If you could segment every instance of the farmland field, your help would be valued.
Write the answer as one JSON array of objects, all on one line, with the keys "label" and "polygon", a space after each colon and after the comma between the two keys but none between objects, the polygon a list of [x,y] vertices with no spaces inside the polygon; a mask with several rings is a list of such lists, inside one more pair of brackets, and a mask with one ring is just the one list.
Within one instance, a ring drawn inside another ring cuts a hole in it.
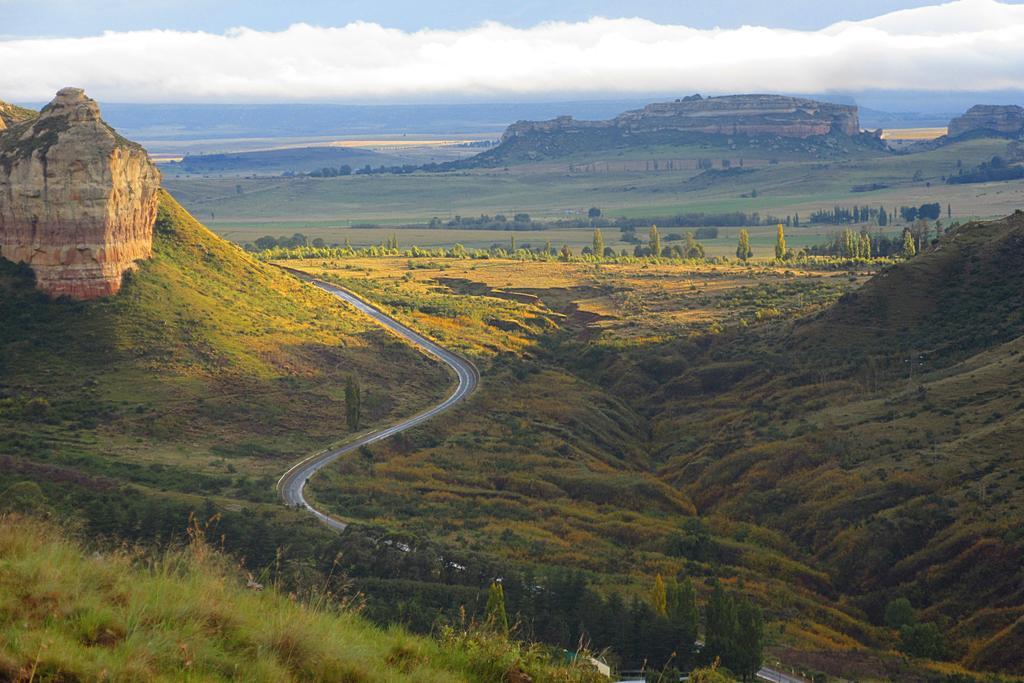
[{"label": "farmland field", "polygon": [[[591,206],[601,208],[605,216],[657,218],[683,213],[758,212],[761,216],[798,214],[805,220],[814,210],[831,208],[835,204],[895,208],[938,201],[954,220],[1005,215],[1024,203],[1024,181],[946,185],[945,177],[1007,152],[1006,140],[984,139],[951,144],[928,151],[901,155],[865,153],[830,161],[771,159],[763,152],[745,151],[744,168],[737,171],[740,158],[734,150],[660,147],[607,153],[493,169],[441,174],[364,175],[335,178],[165,178],[165,183],[186,208],[220,234],[240,244],[269,233],[275,236],[297,232],[332,243],[375,244],[392,232],[352,231],[352,227],[369,224],[390,227],[485,214],[526,212],[539,222],[584,217]],[[510,239],[508,233],[402,232],[398,234],[402,244],[485,246]],[[558,234],[546,232],[516,235],[519,243],[564,242],[577,247],[590,241],[587,232]],[[710,158],[719,171],[725,158],[732,172],[702,177],[695,167],[698,158]],[[793,236],[799,243],[818,241],[833,228],[825,225],[808,234],[795,230]],[[716,255],[729,252],[711,244]]]}]

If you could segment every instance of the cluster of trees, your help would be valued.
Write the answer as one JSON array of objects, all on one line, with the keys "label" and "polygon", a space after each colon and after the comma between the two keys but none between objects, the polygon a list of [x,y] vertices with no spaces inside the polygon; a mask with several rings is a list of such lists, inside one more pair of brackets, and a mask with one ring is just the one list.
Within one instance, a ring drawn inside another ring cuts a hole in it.
[{"label": "cluster of trees", "polygon": [[761,668],[765,640],[763,615],[759,609],[740,593],[727,591],[715,580],[705,610],[705,642],[701,646],[698,640],[701,618],[696,589],[690,578],[664,580],[660,575],[656,577],[648,601],[636,596],[628,600],[615,591],[604,595],[592,589],[580,573],[558,570],[542,577],[528,575],[507,577],[492,583],[488,590],[482,622],[496,631],[575,650],[581,642],[596,651],[610,649],[618,667],[623,670],[644,668],[656,671],[688,671],[696,665],[717,660],[734,673],[746,679],[751,677]]},{"label": "cluster of trees", "polygon": [[808,221],[812,224],[823,224],[838,225],[856,223],[873,222],[883,227],[889,224],[890,216],[884,207],[873,208],[865,206],[844,207],[837,205],[830,209],[820,209],[811,213]]},{"label": "cluster of trees", "polygon": [[947,652],[945,640],[937,625],[931,622],[919,622],[916,611],[908,599],[902,597],[889,602],[886,607],[884,617],[886,626],[897,631],[899,635],[899,646],[900,650],[912,656],[933,659],[941,659],[945,657]]},{"label": "cluster of trees", "polygon": [[513,214],[510,218],[504,214],[499,213],[494,215],[482,214],[478,217],[465,217],[458,215],[448,221],[444,221],[437,217],[433,217],[427,227],[434,229],[445,227],[453,228],[491,230],[495,229],[506,230],[540,230],[545,229],[547,225],[535,223],[528,213],[518,212]]},{"label": "cluster of trees", "polygon": [[[630,230],[623,233],[623,241],[636,243],[632,255],[637,258],[648,258],[655,257],[671,259],[683,259],[688,260],[705,259],[705,248],[696,238],[692,231],[687,231],[681,235],[673,234],[663,239],[657,227],[652,225],[649,229],[646,244],[635,236],[635,231]],[[614,250],[605,249],[606,256],[614,256]],[[663,242],[673,241],[675,244],[667,245]],[[714,234],[717,238],[717,228]],[[632,239],[625,238],[630,235]]]},{"label": "cluster of trees", "polygon": [[914,225],[903,230],[902,234],[896,237],[892,237],[882,234],[872,234],[865,230],[857,231],[849,229],[837,234],[829,241],[824,244],[810,246],[806,250],[809,255],[858,259],[912,257],[927,245],[932,228],[926,221],[917,221]]},{"label": "cluster of trees", "polygon": [[264,251],[276,248],[289,249],[311,246],[318,248],[322,248],[327,246],[323,239],[317,238],[310,242],[304,234],[300,233],[294,233],[291,237],[283,236],[275,237],[268,235],[258,238],[252,243],[246,243],[242,246],[247,252]]},{"label": "cluster of trees", "polygon": [[[307,173],[311,177],[334,177],[354,175],[397,174],[410,174],[424,167],[411,164],[373,167],[367,164],[360,168],[353,170],[351,166],[344,164],[337,168],[326,167]],[[293,177],[297,174],[287,171],[284,175],[288,177]]]},{"label": "cluster of trees", "polygon": [[313,171],[308,174],[312,177],[329,177],[348,176],[352,174],[353,170],[350,165],[344,164],[336,169],[328,167]]},{"label": "cluster of trees", "polygon": [[1024,178],[1024,166],[1016,165],[1010,165],[1002,156],[996,155],[987,162],[983,162],[976,167],[965,172],[962,167],[958,167],[957,174],[947,178],[947,184],[961,184],[1011,180]]},{"label": "cluster of trees", "polygon": [[[936,202],[923,204],[918,207],[908,207],[900,206],[899,213],[904,222],[912,223],[920,219],[927,220],[938,220],[942,213],[942,209],[941,204]],[[951,215],[951,207],[947,204],[947,212]]]}]

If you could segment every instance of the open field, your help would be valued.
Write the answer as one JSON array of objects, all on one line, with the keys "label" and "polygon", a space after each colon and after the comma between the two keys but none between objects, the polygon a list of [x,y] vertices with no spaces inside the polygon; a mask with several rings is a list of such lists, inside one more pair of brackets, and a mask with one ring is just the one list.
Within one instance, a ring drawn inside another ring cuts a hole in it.
[{"label": "open field", "polygon": [[[338,229],[365,222],[387,226],[427,222],[432,218],[527,212],[537,221],[583,216],[592,205],[601,208],[606,216],[657,217],[692,212],[720,213],[736,211],[781,216],[798,214],[805,220],[812,211],[840,205],[898,206],[937,202],[951,209],[953,219],[1006,215],[1024,204],[1024,181],[1014,181],[947,186],[944,177],[1008,152],[1006,140],[981,139],[955,143],[925,152],[902,155],[875,153],[824,161],[783,159],[773,165],[762,151],[760,158],[748,157],[739,171],[736,151],[717,149],[646,149],[611,153],[497,169],[444,174],[381,175],[334,178],[257,179],[167,178],[165,183],[181,202],[218,232],[240,242],[265,233],[313,232],[329,242],[344,242]],[[714,176],[697,176],[696,158],[711,158],[719,170],[722,158],[730,158],[731,172]],[[658,159],[659,170],[616,170],[616,162],[631,167]],[[691,164],[681,170],[665,170],[668,159]]]},{"label": "open field", "polygon": [[918,128],[884,129],[882,135],[882,140],[902,140],[907,141],[928,140],[935,139],[947,134],[947,127],[924,127]]}]

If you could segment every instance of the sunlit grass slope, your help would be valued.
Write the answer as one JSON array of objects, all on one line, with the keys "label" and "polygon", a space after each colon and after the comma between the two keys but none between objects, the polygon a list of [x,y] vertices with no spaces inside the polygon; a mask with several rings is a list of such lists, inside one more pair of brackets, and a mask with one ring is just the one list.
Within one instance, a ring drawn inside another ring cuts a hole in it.
[{"label": "sunlit grass slope", "polygon": [[355,612],[333,606],[329,595],[300,600],[269,587],[260,591],[247,587],[245,579],[196,535],[188,547],[153,557],[130,551],[88,553],[46,524],[14,516],[0,517],[0,680],[89,681],[109,680],[296,681],[368,682],[373,681],[493,681],[498,680],[577,681],[597,680],[592,670],[553,667],[547,654],[480,631],[450,632],[439,641],[414,636],[398,628],[383,629],[372,626]]},{"label": "sunlit grass slope", "polygon": [[[288,461],[345,435],[343,388],[349,374],[357,376],[363,387],[363,422],[367,425],[415,411],[444,392],[449,379],[441,367],[330,296],[254,259],[206,230],[165,193],[155,227],[154,257],[129,276],[120,295],[88,303],[49,299],[34,290],[30,271],[0,260],[0,442],[4,453],[153,485],[153,466],[162,471],[160,488],[194,491],[198,481],[210,484],[202,491],[268,501],[274,498],[272,480],[256,486],[239,478],[276,477]],[[146,468],[136,472],[125,463]]]}]

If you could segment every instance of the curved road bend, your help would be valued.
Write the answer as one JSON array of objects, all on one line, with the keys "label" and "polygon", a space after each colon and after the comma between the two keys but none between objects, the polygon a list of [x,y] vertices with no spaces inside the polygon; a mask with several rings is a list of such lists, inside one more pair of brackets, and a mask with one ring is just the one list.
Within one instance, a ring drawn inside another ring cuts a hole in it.
[{"label": "curved road bend", "polygon": [[446,364],[456,373],[458,384],[451,394],[442,402],[394,425],[368,433],[338,448],[316,454],[305,459],[292,466],[279,480],[277,487],[284,504],[304,508],[327,526],[339,531],[344,530],[347,525],[316,509],[305,500],[303,490],[308,480],[321,469],[346,454],[365,445],[377,442],[421,424],[446,411],[469,396],[479,384],[479,373],[471,362],[449,351],[388,316],[341,287],[318,280],[303,272],[288,268],[282,268],[293,275],[345,301],[380,324]]},{"label": "curved road bend", "polygon": [[[471,362],[447,350],[393,319],[341,287],[318,280],[300,270],[278,266],[293,275],[345,301],[377,322],[443,362],[454,370],[458,379],[458,384],[452,393],[441,403],[389,427],[369,433],[341,447],[314,455],[301,461],[289,469],[278,482],[278,491],[286,504],[304,508],[327,526],[340,531],[345,529],[347,525],[312,507],[304,498],[303,491],[308,479],[324,467],[346,454],[362,446],[382,440],[416,426],[449,409],[469,396],[479,384],[479,373]],[[804,679],[791,676],[764,666],[756,675],[759,680],[780,683],[804,683]]]}]

